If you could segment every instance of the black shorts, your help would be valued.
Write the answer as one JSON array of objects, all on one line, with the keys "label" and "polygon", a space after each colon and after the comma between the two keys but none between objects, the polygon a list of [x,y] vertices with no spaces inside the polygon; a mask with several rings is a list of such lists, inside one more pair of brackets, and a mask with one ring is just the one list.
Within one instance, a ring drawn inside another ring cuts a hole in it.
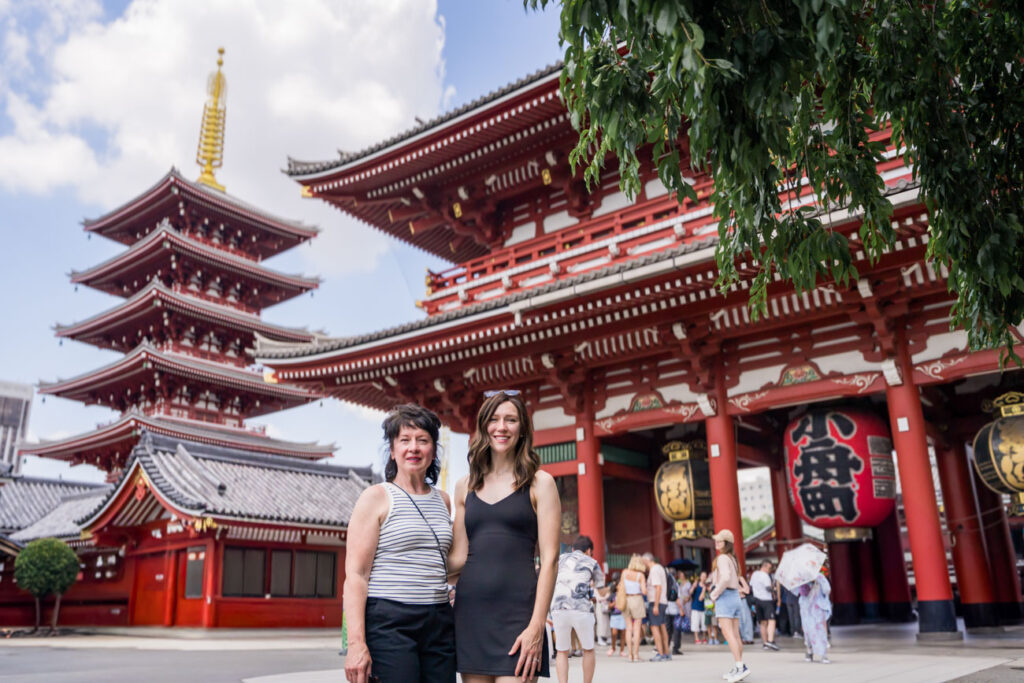
[{"label": "black shorts", "polygon": [[419,681],[425,683],[456,683],[456,660],[454,626],[452,608],[447,602],[433,605],[411,605],[380,598],[367,598],[365,613],[366,643],[372,660],[370,673],[382,683],[402,683]]},{"label": "black shorts", "polygon": [[653,627],[662,626],[666,625],[666,615],[667,603],[660,603],[658,606],[658,615],[653,614],[653,603],[649,602],[646,604],[647,610],[647,617],[649,625]]},{"label": "black shorts", "polygon": [[755,612],[756,616],[759,621],[771,621],[776,619],[775,608],[775,603],[771,600],[765,600],[755,599]]}]

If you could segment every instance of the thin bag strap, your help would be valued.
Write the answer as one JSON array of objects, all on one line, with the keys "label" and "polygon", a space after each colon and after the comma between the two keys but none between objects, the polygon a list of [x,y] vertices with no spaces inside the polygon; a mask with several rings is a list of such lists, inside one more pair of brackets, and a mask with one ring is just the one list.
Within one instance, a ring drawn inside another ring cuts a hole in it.
[{"label": "thin bag strap", "polygon": [[397,488],[405,494],[425,523],[435,540],[439,554],[442,560],[445,572],[445,577],[447,582],[448,573],[446,557],[443,551],[438,537],[436,533],[420,508],[416,502],[409,493],[396,484],[391,483]]}]

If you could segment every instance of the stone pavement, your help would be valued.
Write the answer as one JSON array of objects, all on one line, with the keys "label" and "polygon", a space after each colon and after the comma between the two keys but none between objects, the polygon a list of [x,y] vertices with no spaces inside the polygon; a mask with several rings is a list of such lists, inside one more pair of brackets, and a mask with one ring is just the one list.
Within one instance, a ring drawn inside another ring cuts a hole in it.
[{"label": "stone pavement", "polygon": [[[780,637],[781,652],[769,652],[756,645],[746,647],[744,659],[753,672],[747,681],[893,681],[908,683],[957,680],[967,682],[1024,680],[1024,627],[1000,632],[968,636],[965,640],[940,643],[917,643],[915,624],[895,625],[881,624],[834,628],[830,665],[804,663],[802,641]],[[73,661],[73,651],[109,652],[113,658],[120,652],[144,651],[189,652],[206,657],[221,653],[220,660],[244,657],[247,650],[276,665],[253,667],[256,672],[240,676],[249,683],[314,683],[344,681],[343,660],[335,654],[340,644],[336,632],[294,629],[263,630],[137,629],[93,629],[91,635],[76,635],[57,638],[19,638],[0,641],[0,648],[44,648],[54,657],[65,651]],[[655,683],[699,680],[716,681],[732,665],[726,646],[696,646],[684,643],[684,655],[663,663],[630,663],[620,657],[609,657],[599,648],[596,682],[641,681]],[[43,679],[17,676],[18,672],[0,666],[0,682]],[[570,659],[570,682],[582,682],[581,659]],[[105,681],[131,680],[119,676],[118,665],[111,661]],[[642,648],[644,657],[651,655],[650,647]],[[309,652],[304,661],[299,652]]]}]

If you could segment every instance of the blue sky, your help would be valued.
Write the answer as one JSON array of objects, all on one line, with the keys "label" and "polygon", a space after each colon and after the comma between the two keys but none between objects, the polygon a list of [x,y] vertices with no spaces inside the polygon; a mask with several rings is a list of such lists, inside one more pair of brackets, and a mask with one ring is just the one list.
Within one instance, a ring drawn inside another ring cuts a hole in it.
[{"label": "blue sky", "polygon": [[[0,0],[0,303],[0,379],[28,383],[76,375],[111,361],[117,355],[75,342],[58,343],[51,326],[76,321],[114,305],[114,298],[69,284],[67,272],[100,262],[124,247],[83,233],[81,219],[103,214],[151,186],[174,164],[190,178],[199,174],[193,159],[207,75],[214,66],[217,45],[226,47],[224,71],[228,82],[226,159],[218,177],[230,193],[279,214],[320,226],[324,232],[312,246],[302,246],[267,263],[282,271],[321,275],[325,281],[316,293],[271,308],[263,314],[268,321],[325,330],[332,335],[357,334],[402,323],[421,315],[412,302],[423,295],[423,270],[446,268],[446,263],[381,236],[321,204],[299,199],[297,185],[280,173],[288,155],[306,159],[331,159],[338,149],[359,149],[471,100],[559,59],[557,12],[530,13],[516,0],[389,1],[372,3],[157,0],[41,3]],[[258,419],[282,438],[336,443],[339,463],[363,465],[379,462],[379,415],[330,400]],[[44,403],[37,396],[29,426],[32,438],[53,438],[83,432],[116,416],[110,411],[51,397]],[[25,465],[26,473],[96,479],[98,472],[32,460]],[[453,474],[464,468],[465,439],[452,441]]]}]

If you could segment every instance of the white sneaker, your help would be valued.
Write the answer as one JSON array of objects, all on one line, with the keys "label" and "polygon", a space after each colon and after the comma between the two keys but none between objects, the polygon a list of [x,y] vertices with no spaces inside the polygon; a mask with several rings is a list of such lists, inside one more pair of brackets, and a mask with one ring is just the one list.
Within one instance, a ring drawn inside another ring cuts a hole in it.
[{"label": "white sneaker", "polygon": [[722,675],[723,680],[729,680],[731,676],[737,672],[737,667],[733,666],[729,671]]},{"label": "white sneaker", "polygon": [[820,663],[825,664],[830,664],[832,663],[830,659],[826,656],[821,658]]},{"label": "white sneaker", "polygon": [[728,683],[737,683],[743,680],[748,677],[750,673],[750,669],[744,664],[742,668],[737,670],[727,679],[726,679]]}]

